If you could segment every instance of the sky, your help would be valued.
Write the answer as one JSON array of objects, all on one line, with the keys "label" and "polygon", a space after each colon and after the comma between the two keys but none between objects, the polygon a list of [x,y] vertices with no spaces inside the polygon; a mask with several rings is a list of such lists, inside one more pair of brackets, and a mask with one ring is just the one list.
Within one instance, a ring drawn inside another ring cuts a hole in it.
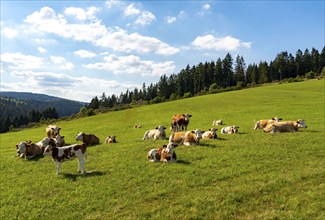
[{"label": "sky", "polygon": [[200,63],[215,61],[219,58],[223,59],[228,52],[235,59],[237,55],[243,56],[247,66],[248,64],[274,60],[278,53],[286,51],[295,55],[298,49],[302,50],[316,48],[320,53],[325,44],[325,1],[262,1],[219,0],[209,1],[110,1],[17,1],[1,0],[1,91],[14,91],[40,93],[78,101],[89,102],[96,96],[100,97],[104,91],[106,95],[119,95],[128,89],[141,88],[143,84],[157,83],[162,75],[177,74],[188,65],[192,66]]}]

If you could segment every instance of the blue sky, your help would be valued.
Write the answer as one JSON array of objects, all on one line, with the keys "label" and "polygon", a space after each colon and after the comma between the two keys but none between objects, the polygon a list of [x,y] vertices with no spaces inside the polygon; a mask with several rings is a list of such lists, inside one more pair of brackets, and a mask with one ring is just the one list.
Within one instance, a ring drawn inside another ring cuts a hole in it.
[{"label": "blue sky", "polygon": [[247,64],[273,60],[279,52],[286,51],[295,55],[298,49],[302,50],[315,48],[321,51],[325,44],[324,28],[325,8],[324,1],[11,1],[1,0],[1,91],[18,91],[40,93],[76,100],[88,102],[95,96],[100,96],[104,91],[107,95],[118,94],[128,89],[141,88],[143,83],[149,84],[158,82],[161,75],[177,73],[188,65],[193,66],[200,62],[215,61],[219,58],[223,59],[228,52],[234,57],[242,54]]}]

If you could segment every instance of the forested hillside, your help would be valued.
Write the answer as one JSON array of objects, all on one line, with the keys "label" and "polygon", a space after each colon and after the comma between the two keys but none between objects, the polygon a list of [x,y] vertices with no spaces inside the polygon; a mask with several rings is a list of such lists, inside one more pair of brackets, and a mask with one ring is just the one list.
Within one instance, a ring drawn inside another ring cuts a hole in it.
[{"label": "forested hillside", "polygon": [[49,96],[41,94],[27,93],[13,92],[0,92],[0,109],[1,107],[0,116],[0,132],[5,132],[12,128],[16,128],[27,124],[31,122],[38,122],[42,119],[56,119],[65,116],[69,116],[79,112],[81,107],[84,106],[84,103],[63,99],[57,97]]}]

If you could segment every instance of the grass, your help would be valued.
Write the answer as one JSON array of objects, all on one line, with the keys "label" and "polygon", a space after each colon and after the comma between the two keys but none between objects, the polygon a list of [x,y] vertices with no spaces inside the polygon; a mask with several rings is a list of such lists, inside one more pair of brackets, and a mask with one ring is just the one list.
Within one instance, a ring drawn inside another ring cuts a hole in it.
[{"label": "grass", "polygon": [[[325,159],[325,141],[324,80],[312,80],[304,82],[266,86],[250,89],[198,97],[103,114],[71,121],[58,123],[67,143],[75,143],[74,137],[81,131],[97,134],[103,143],[107,135],[116,135],[118,144],[101,144],[87,149],[86,176],[77,173],[77,160],[62,164],[60,176],[55,175],[56,167],[48,156],[28,161],[14,157],[16,144],[20,141],[30,139],[36,142],[45,137],[45,127],[34,128],[0,135],[1,146],[0,151],[1,167],[0,172],[1,196],[0,219],[191,219],[325,219]],[[201,146],[179,146],[176,150],[179,161],[173,164],[151,163],[146,160],[147,150],[161,146],[168,141],[141,140],[145,131],[161,124],[168,126],[173,113],[192,113],[189,129],[199,128],[205,130],[212,128],[212,120],[223,119],[226,125],[239,125],[240,135],[221,135],[219,125],[218,140],[203,140]],[[308,127],[295,133],[283,133],[271,135],[253,129],[255,120],[270,118],[277,115],[287,120],[305,119]],[[136,123],[141,123],[144,128],[138,129],[132,128]]]}]

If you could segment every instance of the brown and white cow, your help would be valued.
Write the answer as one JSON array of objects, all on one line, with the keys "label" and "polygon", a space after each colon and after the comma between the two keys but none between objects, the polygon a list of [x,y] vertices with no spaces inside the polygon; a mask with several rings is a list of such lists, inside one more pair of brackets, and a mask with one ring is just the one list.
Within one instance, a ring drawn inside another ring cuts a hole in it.
[{"label": "brown and white cow", "polygon": [[178,144],[182,144],[184,143],[185,133],[187,133],[182,131],[180,132],[175,132],[171,134],[169,138],[169,142],[172,142]]},{"label": "brown and white cow", "polygon": [[43,152],[41,148],[37,145],[33,143],[31,142],[33,141],[23,141],[16,145],[17,151],[17,156],[21,157],[19,158],[31,159],[38,156],[42,155]]},{"label": "brown and white cow", "polygon": [[61,147],[65,145],[65,143],[64,136],[58,135],[57,135],[55,139],[56,141],[56,145],[59,147]]},{"label": "brown and white cow", "polygon": [[191,119],[189,118],[193,116],[192,115],[187,113],[185,114],[176,114],[172,116],[171,127],[171,131],[176,132],[183,131],[187,131],[187,128],[190,120]]},{"label": "brown and white cow", "polygon": [[290,121],[276,122],[268,124],[263,130],[266,133],[271,133],[271,134],[275,132],[297,132],[299,128],[307,128],[307,126],[304,120],[300,119],[296,121]]},{"label": "brown and white cow", "polygon": [[143,126],[141,124],[137,124],[132,127],[134,128],[141,128]]},{"label": "brown and white cow", "polygon": [[193,131],[187,131],[185,134],[183,144],[187,146],[195,145],[199,145],[200,144],[199,142],[201,138],[202,140],[202,134],[205,132],[200,130],[201,129],[196,129],[195,131],[191,130]]},{"label": "brown and white cow", "polygon": [[257,121],[255,125],[254,130],[261,129],[265,128],[269,123],[279,122],[279,121],[283,119],[278,117],[277,117],[273,117],[275,118],[265,120],[261,120]]},{"label": "brown and white cow", "polygon": [[210,131],[205,131],[202,136],[203,139],[217,139],[217,135],[216,131],[219,130],[215,128],[211,128],[211,129],[208,130]]},{"label": "brown and white cow", "polygon": [[108,136],[105,141],[105,143],[116,143],[116,136],[112,135],[113,136]]},{"label": "brown and white cow", "polygon": [[57,147],[54,139],[51,139],[49,144],[45,149],[43,155],[49,155],[56,164],[57,166],[57,170],[56,174],[59,174],[60,172],[61,165],[64,161],[71,160],[78,158],[78,168],[77,172],[79,172],[80,168],[83,175],[85,173],[85,169],[84,164],[85,164],[84,155],[86,158],[86,152],[87,146],[85,143],[81,144],[77,144],[61,147]]},{"label": "brown and white cow", "polygon": [[79,141],[81,141],[87,145],[94,145],[99,144],[100,141],[98,137],[92,134],[90,134],[88,135],[83,132],[81,132],[76,136],[76,140]]},{"label": "brown and white cow", "polygon": [[177,157],[174,149],[178,146],[178,145],[172,142],[171,142],[167,144],[169,145],[163,145],[163,147],[155,149],[151,149],[147,154],[147,159],[152,162],[156,162],[161,161],[166,163],[169,162],[175,162],[177,161]]},{"label": "brown and white cow", "polygon": [[57,127],[59,126],[53,125],[48,125],[46,128],[46,133],[48,138],[55,138],[59,133],[61,129],[62,128]]},{"label": "brown and white cow", "polygon": [[144,135],[142,140],[150,139],[157,140],[159,139],[162,140],[166,139],[166,133],[165,131],[166,127],[162,125],[157,126],[155,129],[153,129],[146,131]]},{"label": "brown and white cow", "polygon": [[236,134],[238,133],[238,129],[239,127],[235,125],[231,126],[223,127],[221,130],[221,134]]},{"label": "brown and white cow", "polygon": [[217,120],[214,120],[212,124],[213,126],[222,125],[223,125],[223,120],[221,119]]}]

